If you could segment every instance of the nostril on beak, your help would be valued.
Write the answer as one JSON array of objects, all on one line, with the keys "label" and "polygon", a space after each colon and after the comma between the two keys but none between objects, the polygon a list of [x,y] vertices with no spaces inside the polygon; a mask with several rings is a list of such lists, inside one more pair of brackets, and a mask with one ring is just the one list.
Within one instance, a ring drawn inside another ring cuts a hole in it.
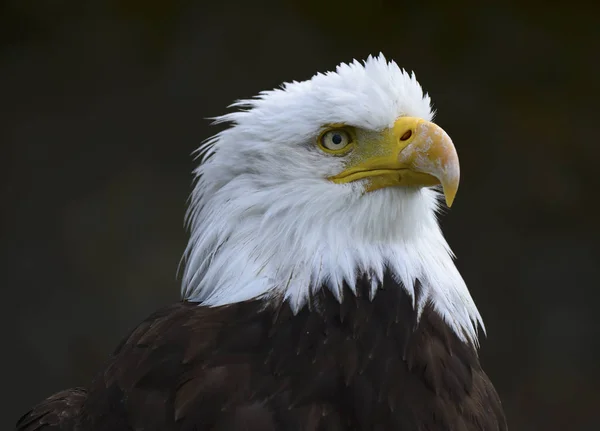
[{"label": "nostril on beak", "polygon": [[411,130],[407,130],[400,138],[400,141],[405,141],[409,139],[412,135],[412,131]]}]

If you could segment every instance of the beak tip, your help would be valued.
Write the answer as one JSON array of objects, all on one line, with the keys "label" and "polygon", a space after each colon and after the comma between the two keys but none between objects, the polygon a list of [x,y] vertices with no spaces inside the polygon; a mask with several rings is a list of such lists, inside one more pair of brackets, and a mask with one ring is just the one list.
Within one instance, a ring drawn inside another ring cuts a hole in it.
[{"label": "beak tip", "polygon": [[451,187],[453,188],[447,187],[443,187],[444,191],[443,189],[446,204],[449,209],[452,206],[456,196],[457,192],[457,187]]}]

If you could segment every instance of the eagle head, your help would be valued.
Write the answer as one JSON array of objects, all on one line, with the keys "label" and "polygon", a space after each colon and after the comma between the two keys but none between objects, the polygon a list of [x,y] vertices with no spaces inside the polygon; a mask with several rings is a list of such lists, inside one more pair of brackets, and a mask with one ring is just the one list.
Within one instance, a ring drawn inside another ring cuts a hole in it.
[{"label": "eagle head", "polygon": [[[305,81],[287,83],[274,90],[261,92],[256,98],[234,102],[235,111],[217,118],[215,122],[231,124],[200,147],[202,162],[196,170],[196,181],[188,214],[191,236],[186,252],[182,292],[184,298],[210,306],[216,306],[258,298],[266,300],[283,299],[296,311],[305,306],[312,291],[327,288],[341,301],[344,283],[352,289],[358,276],[368,276],[372,281],[372,295],[376,295],[385,271],[390,271],[413,298],[419,310],[429,301],[459,335],[475,340],[481,319],[461,276],[453,263],[451,251],[440,230],[436,217],[442,191],[448,206],[452,204],[458,187],[459,169],[457,153],[449,136],[435,124],[429,96],[425,94],[415,77],[380,55],[360,62],[339,65],[334,72],[320,73]],[[417,281],[422,291],[418,298],[414,291]]]}]

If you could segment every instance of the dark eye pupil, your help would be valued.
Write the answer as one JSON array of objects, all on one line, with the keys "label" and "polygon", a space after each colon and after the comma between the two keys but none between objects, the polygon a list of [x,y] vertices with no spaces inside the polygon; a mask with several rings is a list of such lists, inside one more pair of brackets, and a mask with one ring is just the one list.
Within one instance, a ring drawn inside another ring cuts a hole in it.
[{"label": "dark eye pupil", "polygon": [[332,137],[332,141],[335,145],[339,145],[341,143],[343,139],[341,135],[339,134],[334,134]]}]

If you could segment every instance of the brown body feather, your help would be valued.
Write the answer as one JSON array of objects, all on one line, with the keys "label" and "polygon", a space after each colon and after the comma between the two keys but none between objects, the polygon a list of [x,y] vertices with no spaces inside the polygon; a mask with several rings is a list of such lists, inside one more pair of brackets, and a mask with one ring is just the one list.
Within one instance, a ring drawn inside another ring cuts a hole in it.
[{"label": "brown body feather", "polygon": [[312,299],[311,306],[294,315],[285,303],[275,306],[266,302],[254,301],[213,308],[182,302],[159,311],[140,324],[117,348],[105,370],[95,379],[87,394],[81,390],[64,391],[48,399],[21,418],[17,426],[19,431],[50,430],[122,431],[129,430],[305,430],[502,431],[507,429],[500,401],[494,388],[480,366],[475,348],[461,341],[432,308],[427,305],[418,323],[410,298],[391,276],[387,276],[373,301],[368,297],[369,281],[365,278],[359,280],[355,296],[347,287],[341,304],[324,288]]}]

